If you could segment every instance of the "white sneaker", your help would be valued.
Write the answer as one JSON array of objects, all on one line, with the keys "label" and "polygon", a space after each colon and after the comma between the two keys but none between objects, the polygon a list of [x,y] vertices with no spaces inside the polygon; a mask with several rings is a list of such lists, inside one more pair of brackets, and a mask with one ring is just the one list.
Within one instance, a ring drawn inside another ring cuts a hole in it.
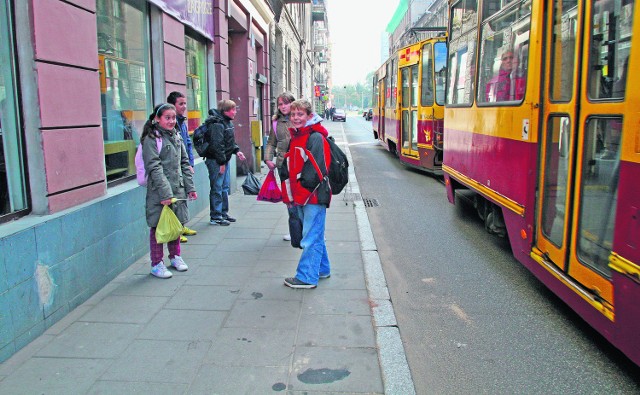
[{"label": "white sneaker", "polygon": [[290,234],[287,234],[283,235],[283,240],[288,241],[292,240],[291,239],[291,235]]},{"label": "white sneaker", "polygon": [[156,277],[161,278],[167,279],[172,277],[172,274],[167,268],[162,261],[157,264],[151,268],[151,274]]},{"label": "white sneaker", "polygon": [[171,261],[171,266],[175,268],[175,269],[180,272],[188,271],[188,267],[184,261],[181,257],[176,255],[173,259],[169,260]]}]

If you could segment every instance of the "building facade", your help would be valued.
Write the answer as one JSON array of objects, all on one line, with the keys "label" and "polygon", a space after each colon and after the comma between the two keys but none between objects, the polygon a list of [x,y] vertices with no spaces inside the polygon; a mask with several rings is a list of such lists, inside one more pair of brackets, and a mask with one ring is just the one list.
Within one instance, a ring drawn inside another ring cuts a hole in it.
[{"label": "building facade", "polygon": [[[299,96],[312,98],[314,62],[308,51],[311,36],[312,0],[299,3],[285,2],[291,12],[300,5],[301,22],[286,36],[301,37],[297,45],[288,44],[290,57],[289,65],[274,69],[271,54],[273,32],[277,30],[276,11],[280,0],[0,0],[0,302],[4,307],[0,313],[0,362],[5,360],[99,290],[123,270],[148,252],[148,232],[144,211],[145,189],[136,183],[134,157],[143,125],[155,105],[166,101],[167,94],[176,89],[187,96],[189,131],[194,131],[220,99],[233,99],[238,105],[236,139],[248,159],[249,168],[259,169],[263,136],[269,131],[274,89],[298,90]],[[196,158],[194,179],[200,199],[188,204],[192,215],[208,207],[209,179],[203,159]]]},{"label": "building facade", "polygon": [[448,2],[445,0],[401,0],[389,23],[386,30],[388,34],[388,49],[387,58],[391,53],[395,53],[401,48],[421,40],[446,33],[448,21]]}]

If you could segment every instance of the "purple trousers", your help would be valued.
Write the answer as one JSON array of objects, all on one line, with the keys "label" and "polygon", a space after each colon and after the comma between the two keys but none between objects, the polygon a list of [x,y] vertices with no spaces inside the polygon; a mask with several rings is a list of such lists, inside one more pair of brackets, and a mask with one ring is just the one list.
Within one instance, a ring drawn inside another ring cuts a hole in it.
[{"label": "purple trousers", "polygon": [[[163,260],[163,244],[159,244],[156,240],[155,233],[157,228],[153,227],[155,228],[150,228],[150,233],[149,237],[150,241],[150,251],[151,265],[154,266]],[[175,240],[167,243],[169,254],[170,259],[180,254],[180,236]]]}]

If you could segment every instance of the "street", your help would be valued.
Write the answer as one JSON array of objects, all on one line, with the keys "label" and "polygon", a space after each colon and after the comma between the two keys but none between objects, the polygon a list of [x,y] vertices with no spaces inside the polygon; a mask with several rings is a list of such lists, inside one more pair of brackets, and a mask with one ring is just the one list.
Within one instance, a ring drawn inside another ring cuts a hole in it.
[{"label": "street", "polygon": [[448,204],[441,179],[405,167],[372,138],[371,123],[360,116],[349,114],[346,123],[328,121],[324,123],[332,134],[344,128],[348,139],[362,198],[375,200],[378,204],[367,209],[417,394],[486,393],[638,393],[640,386],[639,370],[549,291],[512,256],[508,241],[488,234],[471,207]]}]

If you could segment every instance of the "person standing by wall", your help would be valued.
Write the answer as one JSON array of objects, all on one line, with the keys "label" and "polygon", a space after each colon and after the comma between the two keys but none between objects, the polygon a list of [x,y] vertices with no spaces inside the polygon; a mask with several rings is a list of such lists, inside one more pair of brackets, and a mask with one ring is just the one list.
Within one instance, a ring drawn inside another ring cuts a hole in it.
[{"label": "person standing by wall", "polygon": [[328,166],[331,160],[330,148],[326,139],[328,132],[320,123],[322,118],[312,112],[312,104],[306,100],[296,100],[291,105],[290,119],[292,124],[290,148],[285,156],[286,162],[281,171],[283,199],[284,203],[296,210],[303,223],[301,246],[303,250],[298,265],[295,277],[285,278],[284,283],[287,287],[308,289],[316,287],[319,279],[330,277],[330,265],[324,237],[326,216],[326,209],[329,207],[332,195],[328,180]]},{"label": "person standing by wall", "polygon": [[[155,107],[144,126],[141,137],[142,153],[145,168],[148,178],[146,192],[146,217],[147,223],[150,228],[150,241],[151,275],[160,278],[171,278],[172,274],[163,263],[163,245],[156,242],[155,233],[163,206],[171,205],[174,212],[182,224],[186,223],[189,219],[189,214],[185,198],[196,200],[197,196],[191,173],[187,154],[179,132],[175,129],[176,123],[176,110],[173,105],[165,103]],[[168,243],[169,257],[172,267],[179,271],[187,271],[188,267],[180,255],[180,238]],[[160,152],[156,141],[159,137],[162,142]],[[172,204],[172,198],[181,199]]]},{"label": "person standing by wall", "polygon": [[[174,105],[176,109],[177,128],[180,133],[185,146],[189,161],[191,172],[194,175],[194,159],[192,143],[191,139],[188,133],[187,114],[187,101],[185,95],[177,91],[173,91],[168,95],[167,100],[168,103]],[[179,240],[183,243],[188,242],[187,236],[192,236],[197,234],[197,232],[185,226],[184,225],[183,234]]]},{"label": "person standing by wall", "polygon": [[[284,159],[284,155],[287,151],[291,137],[288,129],[292,126],[290,122],[290,107],[295,98],[291,93],[285,92],[278,96],[277,101],[277,112],[273,115],[272,130],[268,138],[265,150],[265,157],[264,162],[270,170],[279,169],[282,165]],[[291,239],[289,234],[285,234],[282,239],[288,241]]]},{"label": "person standing by wall", "polygon": [[220,100],[216,109],[210,109],[208,122],[208,140],[212,146],[212,156],[206,158],[206,164],[209,172],[210,186],[210,224],[214,225],[227,226],[232,222],[237,220],[229,215],[228,197],[230,190],[230,171],[229,162],[233,154],[236,154],[239,160],[244,161],[246,158],[235,141],[233,120],[237,112],[237,107],[235,102],[231,100]]}]

